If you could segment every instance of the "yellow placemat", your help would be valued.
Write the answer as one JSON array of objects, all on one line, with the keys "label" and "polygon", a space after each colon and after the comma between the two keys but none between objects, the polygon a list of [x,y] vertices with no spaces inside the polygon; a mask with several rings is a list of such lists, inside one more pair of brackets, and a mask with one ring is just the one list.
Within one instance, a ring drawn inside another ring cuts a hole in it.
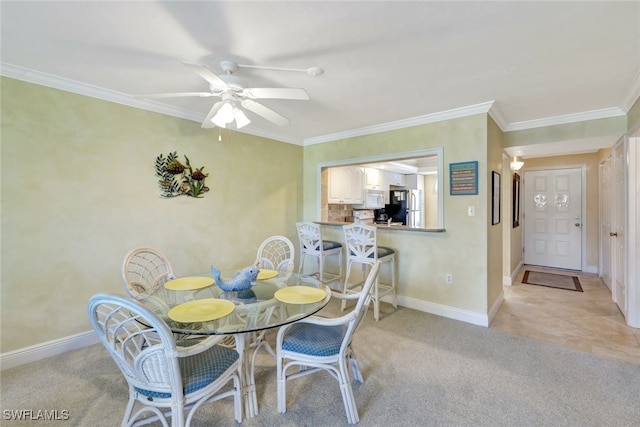
[{"label": "yellow placemat", "polygon": [[274,297],[279,301],[292,304],[305,304],[318,302],[322,300],[326,297],[326,292],[322,289],[305,286],[292,286],[280,289],[274,293]]},{"label": "yellow placemat", "polygon": [[173,307],[168,313],[169,318],[177,322],[185,323],[196,322],[204,322],[218,319],[232,313],[236,307],[231,301],[211,298],[191,301]]},{"label": "yellow placemat", "polygon": [[277,276],[278,275],[278,271],[274,270],[264,269],[260,269],[257,278],[257,280],[264,280],[272,278]]},{"label": "yellow placemat", "polygon": [[166,289],[175,290],[194,290],[203,288],[211,285],[215,282],[213,278],[201,277],[183,277],[167,281],[164,285]]}]

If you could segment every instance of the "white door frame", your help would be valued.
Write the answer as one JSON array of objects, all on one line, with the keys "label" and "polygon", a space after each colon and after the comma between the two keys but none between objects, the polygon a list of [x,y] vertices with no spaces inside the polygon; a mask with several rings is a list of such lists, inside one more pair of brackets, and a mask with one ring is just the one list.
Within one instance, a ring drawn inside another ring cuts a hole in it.
[{"label": "white door frame", "polygon": [[[628,148],[627,139],[625,135],[612,146],[612,162],[613,167],[611,172],[612,186],[612,197],[610,210],[611,214],[612,234],[610,234],[611,244],[611,251],[609,255],[612,260],[611,265],[612,291],[613,301],[617,304],[626,320],[628,313],[627,305],[628,301],[628,273],[627,268],[629,260],[626,248],[628,244],[628,212],[627,205],[629,207],[627,190],[628,186]],[[620,183],[617,179],[622,179]]]},{"label": "white door frame", "polygon": [[598,229],[599,241],[599,259],[598,274],[613,295],[612,265],[611,244],[611,239],[609,235],[611,231],[611,209],[608,208],[612,206],[611,183],[613,156],[610,155],[600,163],[598,168],[599,174],[598,180],[599,198],[599,225]]},{"label": "white door frame", "polygon": [[[626,269],[625,273],[627,296],[627,314],[625,320],[630,327],[640,328],[640,240],[638,236],[640,229],[640,135],[640,129],[637,129],[626,141],[627,192],[626,203],[626,218],[624,238],[625,246]],[[602,241],[599,247],[602,251]],[[606,205],[600,208],[605,209]],[[602,203],[602,197],[599,202]]]},{"label": "white door frame", "polygon": [[[583,225],[580,227],[581,239],[581,271],[587,271],[586,261],[586,229],[587,219],[586,196],[586,164],[568,164],[563,166],[537,167],[528,168],[523,172],[568,169],[580,169],[581,173],[581,221]],[[521,186],[523,201],[526,196],[524,182]],[[524,228],[524,223],[523,226],[523,247],[526,247]],[[526,216],[523,221],[527,221]],[[524,180],[524,172],[522,178]]]},{"label": "white door frame", "polygon": [[640,231],[640,216],[638,212],[640,207],[640,129],[636,129],[635,133],[628,137],[627,142],[627,157],[628,161],[627,176],[628,183],[627,187],[628,195],[626,234],[627,270],[626,278],[627,282],[626,286],[627,290],[627,308],[628,308],[626,321],[628,325],[636,328],[640,328],[640,265],[640,240],[637,235]]}]

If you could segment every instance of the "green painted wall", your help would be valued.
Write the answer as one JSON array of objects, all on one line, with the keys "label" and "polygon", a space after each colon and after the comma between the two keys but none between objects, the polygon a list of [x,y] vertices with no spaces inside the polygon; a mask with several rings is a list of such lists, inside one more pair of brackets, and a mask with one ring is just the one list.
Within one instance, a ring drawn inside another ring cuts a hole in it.
[{"label": "green painted wall", "polygon": [[[473,313],[486,314],[487,308],[487,187],[487,124],[486,113],[468,117],[375,134],[362,136],[305,147],[304,160],[303,215],[305,220],[316,220],[320,218],[320,196],[319,167],[323,164],[371,156],[387,155],[439,147],[444,147],[445,178],[440,191],[444,191],[445,233],[402,232],[382,230],[378,233],[379,245],[395,247],[398,270],[398,294],[410,301],[426,301],[433,306],[446,306]],[[475,196],[449,196],[449,163],[479,160],[479,194]],[[340,228],[327,226],[322,229],[327,238],[344,241]],[[450,286],[445,284],[445,273],[453,273],[454,284]],[[474,204],[477,213],[475,217],[467,217],[467,207]]]},{"label": "green painted wall", "polygon": [[[283,234],[297,242],[295,223],[302,215],[300,197],[302,190],[302,147],[238,133],[231,133],[220,143],[215,132],[201,129],[198,123],[170,117],[2,77],[1,176],[2,180],[1,315],[1,351],[5,352],[87,331],[91,329],[86,314],[86,302],[96,292],[124,293],[120,272],[123,256],[135,246],[151,246],[165,252],[179,275],[208,271],[211,263],[223,268],[243,267],[254,262],[258,246],[268,235]],[[201,199],[183,197],[160,199],[154,168],[155,157],[174,151],[188,156],[194,165],[209,173],[207,183],[211,190]]]},{"label": "green painted wall", "polygon": [[623,115],[614,117],[566,124],[535,128],[517,131],[506,132],[504,136],[504,148],[526,145],[574,140],[593,138],[614,135],[621,135],[626,132],[627,120],[626,116]]},{"label": "green painted wall", "polygon": [[627,130],[629,134],[632,134],[636,131],[640,129],[640,96],[632,106],[629,111],[627,115]]},{"label": "green painted wall", "polygon": [[[611,134],[627,130],[627,117],[505,133],[485,114],[303,147],[232,132],[220,144],[214,131],[200,129],[200,124],[2,77],[1,84],[2,119],[0,141],[2,191],[1,302],[1,352],[7,352],[90,330],[84,309],[89,296],[97,292],[124,293],[120,273],[122,258],[134,246],[152,246],[168,254],[178,275],[206,271],[211,263],[228,269],[252,263],[259,243],[269,235],[284,234],[297,243],[295,221],[320,219],[319,168],[320,164],[441,147],[444,151],[445,177],[438,190],[444,191],[445,233],[380,231],[380,243],[397,249],[398,293],[405,301],[434,312],[443,307],[469,314],[486,315],[501,293],[502,256],[501,226],[491,226],[490,183],[492,170],[501,171],[503,191],[510,189],[501,146],[513,146]],[[153,167],[156,156],[175,151],[190,158],[194,166],[205,166],[211,191],[201,199],[183,198],[160,199]],[[593,208],[597,187],[597,155],[585,157],[530,159],[524,167],[546,167],[568,162],[588,164],[589,223],[588,265],[597,265],[597,209]],[[479,160],[479,194],[475,196],[449,196],[449,163]],[[628,126],[639,123],[640,107],[637,100],[628,115]],[[339,227],[324,227],[327,238],[343,240]],[[444,274],[453,273],[454,285],[445,285]],[[468,206],[476,206],[476,217],[467,216]],[[510,218],[503,205],[502,226]]]},{"label": "green painted wall", "polygon": [[500,197],[506,189],[510,188],[509,171],[503,171],[503,132],[491,117],[487,115],[487,187],[488,202],[487,209],[487,234],[488,238],[486,250],[487,258],[487,311],[503,296],[503,228],[509,222],[501,199],[499,208],[501,212],[499,224],[492,225],[492,193],[493,189],[492,172],[497,172],[500,176]]}]

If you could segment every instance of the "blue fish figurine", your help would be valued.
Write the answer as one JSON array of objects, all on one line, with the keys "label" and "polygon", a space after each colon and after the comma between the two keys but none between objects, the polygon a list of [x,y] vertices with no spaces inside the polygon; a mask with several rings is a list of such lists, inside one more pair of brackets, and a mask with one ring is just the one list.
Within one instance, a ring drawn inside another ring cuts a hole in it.
[{"label": "blue fish figurine", "polygon": [[249,289],[256,280],[259,272],[258,266],[253,265],[245,268],[226,281],[221,279],[220,271],[213,266],[211,266],[211,271],[217,286],[225,292],[235,292]]}]

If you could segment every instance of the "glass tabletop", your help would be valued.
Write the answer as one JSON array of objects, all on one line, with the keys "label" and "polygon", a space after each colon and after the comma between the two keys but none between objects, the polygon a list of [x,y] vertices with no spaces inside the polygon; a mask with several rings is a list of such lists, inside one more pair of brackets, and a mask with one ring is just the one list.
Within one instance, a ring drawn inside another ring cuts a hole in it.
[{"label": "glass tabletop", "polygon": [[[202,277],[212,278],[210,273],[203,273],[181,278],[167,286],[161,286],[139,295],[138,301],[150,308],[163,319],[174,333],[205,335],[217,335],[249,332],[278,327],[315,314],[329,302],[331,295],[330,288],[314,277],[293,273],[280,272],[274,277],[255,281],[249,289],[236,292],[224,292],[214,283],[203,287]],[[223,279],[232,276],[236,271],[222,271]],[[189,289],[189,277],[193,279],[194,289]]]}]

